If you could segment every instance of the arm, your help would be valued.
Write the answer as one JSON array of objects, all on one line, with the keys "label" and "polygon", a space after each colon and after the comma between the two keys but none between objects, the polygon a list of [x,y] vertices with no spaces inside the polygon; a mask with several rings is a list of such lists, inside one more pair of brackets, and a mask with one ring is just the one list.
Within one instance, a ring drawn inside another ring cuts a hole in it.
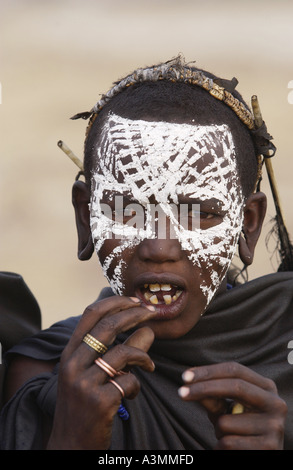
[{"label": "arm", "polygon": [[[284,401],[279,397],[275,383],[268,379],[237,363],[225,363],[216,365],[204,366],[190,369],[183,374],[185,385],[178,391],[183,400],[197,400],[205,407],[215,428],[216,436],[218,440],[217,449],[250,450],[279,450],[283,449],[284,430],[287,411],[287,407]],[[244,406],[244,412],[240,414],[231,414],[229,398]]]}]

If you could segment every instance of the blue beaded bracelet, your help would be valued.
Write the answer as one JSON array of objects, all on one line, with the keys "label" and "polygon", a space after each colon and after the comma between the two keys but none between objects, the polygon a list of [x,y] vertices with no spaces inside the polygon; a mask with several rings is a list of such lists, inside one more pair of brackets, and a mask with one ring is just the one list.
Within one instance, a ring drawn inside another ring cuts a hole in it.
[{"label": "blue beaded bracelet", "polygon": [[125,407],[121,404],[120,405],[118,410],[118,414],[121,419],[126,421],[126,420],[130,419],[128,418],[130,417],[128,412]]}]

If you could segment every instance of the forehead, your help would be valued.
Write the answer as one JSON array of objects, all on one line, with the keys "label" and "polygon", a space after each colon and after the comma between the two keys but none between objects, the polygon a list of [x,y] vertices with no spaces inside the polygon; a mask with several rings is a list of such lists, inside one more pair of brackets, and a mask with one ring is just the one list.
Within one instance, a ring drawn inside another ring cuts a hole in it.
[{"label": "forehead", "polygon": [[197,125],[129,119],[110,113],[102,129],[96,150],[97,154],[97,167],[95,172],[96,176],[100,175],[109,190],[117,188],[117,184],[124,186],[134,194],[140,188],[140,193],[144,192],[155,194],[156,190],[162,192],[181,191],[184,186],[184,193],[194,192],[195,187],[206,186],[208,181],[213,180],[213,184],[225,184],[225,193],[231,176],[237,175],[235,149],[232,134],[227,125]]}]

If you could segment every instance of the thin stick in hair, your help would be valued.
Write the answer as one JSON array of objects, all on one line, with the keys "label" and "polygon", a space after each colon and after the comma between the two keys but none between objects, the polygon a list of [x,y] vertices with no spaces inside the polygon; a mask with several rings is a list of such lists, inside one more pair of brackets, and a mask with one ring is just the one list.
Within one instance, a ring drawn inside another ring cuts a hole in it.
[{"label": "thin stick in hair", "polygon": [[[293,271],[293,249],[286,226],[281,206],[279,194],[275,177],[269,152],[265,153],[264,151],[263,155],[271,189],[275,207],[276,211],[276,218],[280,241],[280,248],[281,266],[278,270]],[[257,96],[253,94],[251,101],[255,122],[255,127],[258,128],[262,126],[263,120]]]},{"label": "thin stick in hair", "polygon": [[78,166],[81,171],[83,171],[83,163],[62,140],[59,140],[57,144],[60,149]]}]

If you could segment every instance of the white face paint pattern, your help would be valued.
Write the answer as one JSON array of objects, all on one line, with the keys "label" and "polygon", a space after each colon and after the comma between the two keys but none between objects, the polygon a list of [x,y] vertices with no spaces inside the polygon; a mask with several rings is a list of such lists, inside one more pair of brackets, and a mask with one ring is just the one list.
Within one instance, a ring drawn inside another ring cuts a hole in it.
[{"label": "white face paint pattern", "polygon": [[[98,253],[106,240],[113,236],[122,235],[120,243],[104,261],[102,269],[115,293],[123,294],[123,269],[126,268],[122,255],[125,249],[139,244],[143,239],[155,237],[148,219],[145,229],[138,229],[115,222],[104,214],[101,201],[105,201],[105,195],[118,194],[130,197],[145,208],[149,205],[150,196],[154,195],[162,210],[170,219],[177,238],[193,264],[199,268],[209,269],[209,282],[202,280],[201,289],[209,303],[226,275],[235,251],[242,225],[244,200],[238,176],[233,138],[227,125],[216,125],[202,126],[164,122],[151,122],[143,120],[130,120],[110,113],[101,134],[96,150],[97,167],[92,176],[92,193],[90,207],[92,236]],[[187,195],[191,198],[201,201],[217,199],[224,215],[221,223],[213,227],[203,230],[199,228],[189,231],[180,225],[172,210],[170,202],[178,204],[178,195]],[[114,275],[108,276],[108,269],[115,263]],[[216,271],[215,265],[219,266]]]}]

